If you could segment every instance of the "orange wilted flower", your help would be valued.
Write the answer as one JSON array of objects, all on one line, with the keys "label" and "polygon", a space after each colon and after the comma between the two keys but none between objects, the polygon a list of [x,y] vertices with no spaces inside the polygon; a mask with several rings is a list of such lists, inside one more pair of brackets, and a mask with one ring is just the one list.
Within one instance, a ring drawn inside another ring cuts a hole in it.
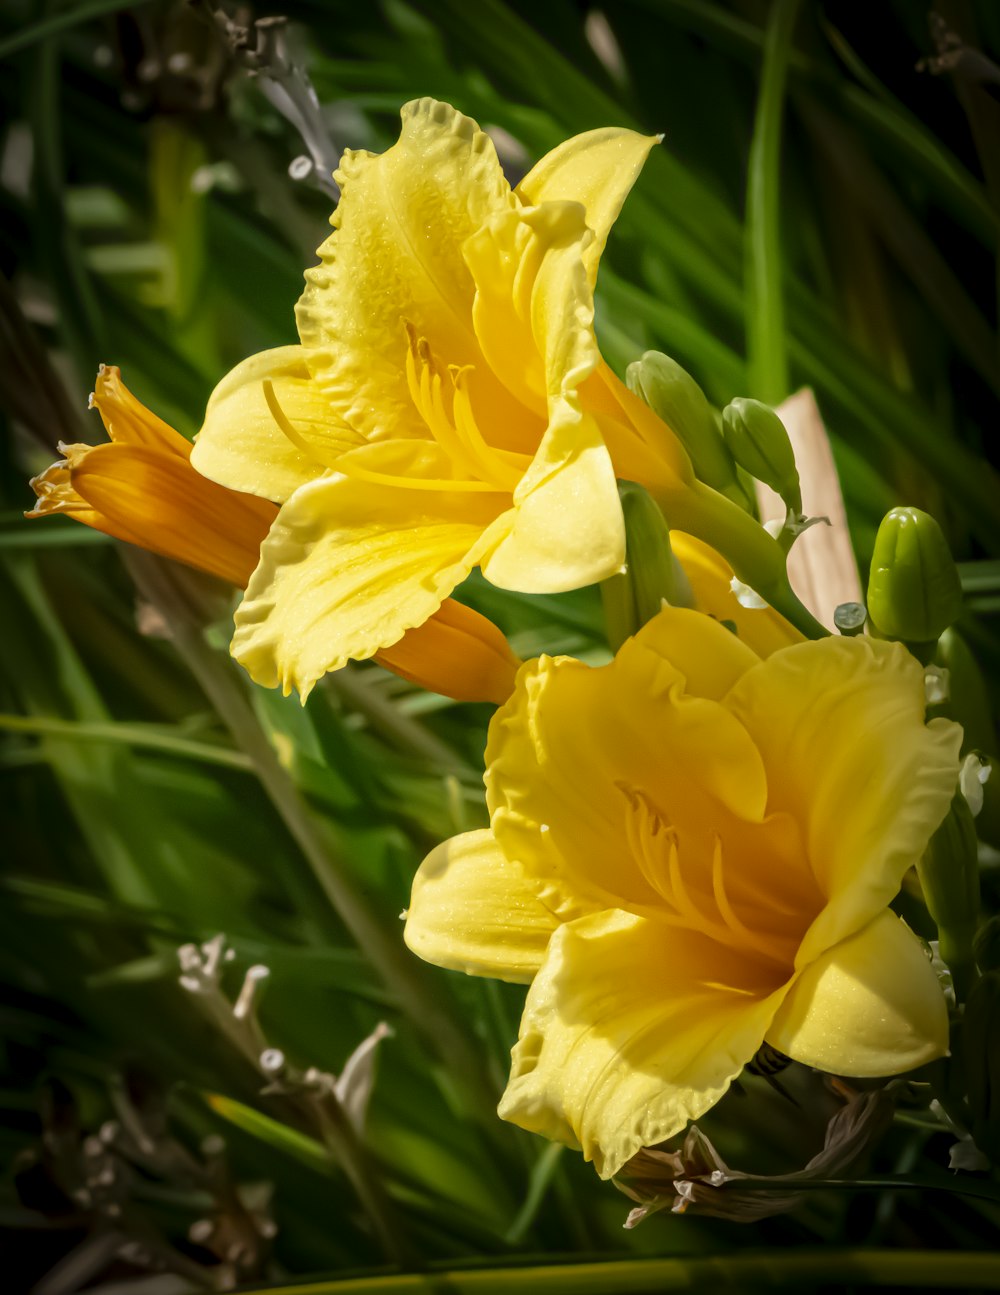
[{"label": "orange wilted flower", "polygon": [[192,444],[141,403],[122,382],[118,367],[101,365],[90,405],[99,411],[110,441],[96,446],[58,443],[64,458],[30,481],[39,499],[28,518],[62,512],[112,536],[182,562],[243,587],[257,563],[259,548],[277,510],[265,501],[221,487],[202,478],[190,465]]},{"label": "orange wilted flower", "polygon": [[[98,410],[110,440],[100,445],[58,444],[64,458],[30,481],[38,499],[28,518],[63,513],[106,534],[210,573],[243,589],[258,563],[260,546],[278,512],[274,503],[213,483],[190,466],[192,444],[141,403],[123,384],[118,367],[101,365],[90,405]],[[500,703],[510,695],[519,661],[498,628],[481,615],[448,599],[435,617],[375,655],[380,664],[410,681],[458,700],[488,700]]]}]

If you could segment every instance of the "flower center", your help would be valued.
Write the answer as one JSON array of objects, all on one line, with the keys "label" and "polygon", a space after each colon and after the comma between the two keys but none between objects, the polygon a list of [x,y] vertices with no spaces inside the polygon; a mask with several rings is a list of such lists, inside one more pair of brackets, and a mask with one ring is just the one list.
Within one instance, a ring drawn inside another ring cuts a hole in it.
[{"label": "flower center", "polygon": [[627,799],[626,832],[628,847],[644,878],[663,902],[662,920],[702,934],[733,949],[743,950],[749,957],[790,969],[802,936],[811,921],[810,904],[801,902],[804,897],[783,894],[781,886],[762,888],[756,878],[757,861],[746,860],[743,868],[740,849],[727,848],[722,836],[714,830],[696,834],[672,826],[645,792],[620,783],[617,787]]},{"label": "flower center", "polygon": [[406,322],[408,342],[406,369],[410,394],[432,437],[452,462],[458,475],[486,483],[503,492],[513,492],[530,463],[530,456],[513,451],[497,449],[486,442],[477,423],[470,396],[471,366],[449,366],[445,371],[436,359],[426,339],[418,338],[412,326]]}]

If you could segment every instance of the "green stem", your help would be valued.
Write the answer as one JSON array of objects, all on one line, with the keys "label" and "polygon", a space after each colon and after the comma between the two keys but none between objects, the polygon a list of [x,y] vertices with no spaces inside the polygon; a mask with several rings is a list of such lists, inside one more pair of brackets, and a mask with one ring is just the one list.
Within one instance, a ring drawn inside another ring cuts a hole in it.
[{"label": "green stem", "polygon": [[453,749],[412,718],[400,712],[399,708],[377,691],[376,680],[370,677],[371,673],[350,664],[326,677],[327,684],[350,708],[366,718],[372,729],[394,745],[401,753],[427,761],[441,768],[458,772],[469,772],[469,766]]},{"label": "green stem", "polygon": [[798,599],[788,580],[785,555],[781,547],[755,519],[731,501],[700,482],[695,481],[658,499],[670,526],[693,535],[710,545],[730,563],[738,579],[750,586],[772,607],[810,639],[827,637],[828,632]]},{"label": "green stem", "polygon": [[181,738],[159,731],[153,726],[112,722],[108,723],[71,721],[48,717],[0,715],[0,731],[18,732],[41,737],[50,736],[82,742],[103,742],[143,749],[245,771],[252,771],[251,761],[244,753],[202,742]]},{"label": "green stem", "polygon": [[902,1175],[889,1175],[859,1179],[797,1179],[793,1177],[775,1178],[747,1176],[732,1180],[735,1188],[752,1188],[756,1191],[786,1193],[790,1190],[799,1191],[845,1190],[852,1191],[893,1191],[900,1190],[941,1191],[983,1199],[1000,1204],[1000,1184],[960,1174],[936,1175],[926,1173],[920,1176]]},{"label": "green stem", "polygon": [[408,952],[398,932],[388,933],[368,904],[351,875],[349,865],[327,833],[321,831],[296,786],[279,761],[233,673],[206,642],[185,586],[190,576],[174,564],[138,551],[128,554],[128,564],[145,596],[165,614],[175,646],[234,738],[237,747],[248,756],[264,790],[299,847],[318,884],[356,942],[426,1040],[445,1061],[472,1107],[492,1124],[496,1120],[491,1100],[492,1088],[482,1055],[443,1006],[441,987],[421,962]]},{"label": "green stem", "polygon": [[759,1286],[804,1291],[816,1282],[831,1290],[857,1285],[878,1285],[909,1289],[996,1289],[1000,1278],[1000,1257],[992,1253],[960,1253],[951,1251],[835,1249],[825,1247],[812,1250],[789,1250],[692,1258],[646,1259],[524,1267],[509,1266],[467,1271],[435,1270],[427,1274],[372,1277],[269,1288],[269,1295],[431,1295],[446,1283],[449,1295],[506,1295],[517,1289],[554,1295],[637,1295],[676,1291],[744,1290]]},{"label": "green stem", "polygon": [[550,1143],[540,1154],[532,1170],[527,1193],[521,1209],[507,1231],[504,1238],[507,1243],[513,1246],[520,1245],[534,1222],[557,1169],[565,1147],[558,1143]]},{"label": "green stem", "polygon": [[780,159],[785,90],[792,37],[799,5],[798,0],[774,0],[766,32],[760,90],[749,158],[745,230],[746,262],[746,332],[753,395],[770,404],[778,404],[788,394],[788,373],[782,285],[780,218]]},{"label": "green stem", "polygon": [[329,1088],[313,1104],[324,1143],[347,1175],[377,1233],[383,1252],[391,1262],[412,1268],[420,1266],[403,1238],[393,1206],[384,1187],[380,1172],[363,1141],[354,1128],[335,1092]]}]

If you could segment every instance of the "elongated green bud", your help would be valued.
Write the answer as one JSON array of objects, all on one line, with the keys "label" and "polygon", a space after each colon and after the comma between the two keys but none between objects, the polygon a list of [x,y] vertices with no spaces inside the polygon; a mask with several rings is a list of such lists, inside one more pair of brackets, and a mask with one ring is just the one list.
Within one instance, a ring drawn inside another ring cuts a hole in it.
[{"label": "elongated green bud", "polygon": [[938,927],[939,953],[952,972],[957,998],[964,999],[974,974],[973,944],[978,923],[980,902],[980,886],[976,829],[972,813],[964,796],[957,791],[946,817],[934,835],[916,868],[929,913]]},{"label": "elongated green bud", "polygon": [[604,581],[601,586],[607,636],[611,647],[615,651],[632,635],[660,611],[664,601],[674,606],[693,606],[693,596],[685,572],[671,551],[669,530],[658,506],[642,486],[629,482],[619,482],[619,491],[626,529],[626,565],[624,571]]},{"label": "elongated green bud", "polygon": [[720,434],[712,408],[697,382],[674,360],[660,352],[649,351],[627,367],[626,383],[673,431],[690,457],[696,476],[703,482],[745,508],[749,501],[738,479],[734,463]]},{"label": "elongated green bud", "polygon": [[736,398],[723,411],[723,433],[726,444],[736,462],[754,477],[776,492],[796,518],[802,514],[802,502],[800,482],[790,439],[782,421],[769,406],[749,398]]},{"label": "elongated green bud", "polygon": [[997,750],[996,736],[991,717],[991,705],[985,681],[978,665],[964,638],[953,627],[945,630],[938,642],[933,661],[948,671],[948,698],[930,713],[951,719],[962,725],[964,733],[962,748],[963,753],[974,750],[985,753]]},{"label": "elongated green bud", "polygon": [[1000,970],[988,970],[977,982],[970,993],[966,1004],[960,1037],[961,1053],[966,1080],[966,1094],[973,1138],[978,1148],[994,1162],[1000,1157]]},{"label": "elongated green bud", "polygon": [[976,932],[974,943],[974,952],[977,965],[982,972],[993,971],[1000,971],[1000,916],[992,916],[983,923]]},{"label": "elongated green bud", "polygon": [[882,637],[916,645],[933,644],[957,618],[961,611],[962,593],[957,570],[941,528],[933,517],[913,507],[896,507],[888,513],[879,527],[872,557],[868,589],[868,608],[871,621]]},{"label": "elongated green bud", "polygon": [[982,806],[976,818],[977,833],[981,841],[1000,851],[1000,764],[995,757],[989,756],[986,760],[989,770],[986,780],[982,785]]}]

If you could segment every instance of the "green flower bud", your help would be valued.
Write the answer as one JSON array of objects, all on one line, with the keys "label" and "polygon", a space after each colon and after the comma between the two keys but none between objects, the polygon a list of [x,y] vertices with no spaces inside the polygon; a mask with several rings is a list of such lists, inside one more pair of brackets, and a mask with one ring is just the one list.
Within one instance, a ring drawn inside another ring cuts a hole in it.
[{"label": "green flower bud", "polygon": [[664,354],[651,350],[627,367],[626,383],[672,430],[690,457],[696,476],[707,485],[725,495],[745,509],[749,501],[738,480],[735,466],[719,431],[713,410],[699,385],[681,366]]},{"label": "green flower bud", "polygon": [[964,731],[962,753],[974,750],[986,753],[997,749],[996,738],[991,717],[991,705],[984,678],[974,657],[963,637],[953,627],[944,631],[938,642],[934,657],[934,663],[948,670],[949,684],[949,698],[931,712],[961,724]]},{"label": "green flower bud", "polygon": [[932,643],[956,620],[961,611],[962,595],[959,576],[941,528],[933,517],[913,507],[899,507],[891,510],[882,521],[876,538],[871,564],[868,591],[868,608],[871,621],[882,637],[917,645]]},{"label": "green flower bud", "polygon": [[978,1148],[994,1162],[1000,1159],[1000,970],[985,971],[970,993],[966,1004],[960,1037],[963,1066],[966,1079],[966,1094],[973,1138]]},{"label": "green flower bud", "polygon": [[954,797],[948,814],[932,838],[917,866],[917,871],[929,913],[938,927],[939,953],[952,972],[957,997],[962,1000],[974,974],[973,942],[978,924],[980,900],[977,835],[973,815],[965,798],[959,791]]},{"label": "green flower bud", "polygon": [[674,606],[693,606],[693,596],[687,577],[671,550],[669,529],[659,508],[642,486],[629,482],[619,482],[619,490],[626,530],[626,563],[624,571],[602,582],[601,588],[607,636],[611,647],[615,651],[632,635],[660,611],[664,601]]},{"label": "green flower bud", "polygon": [[982,786],[983,804],[976,818],[977,833],[981,841],[995,849],[1000,850],[1000,763],[994,757],[990,756],[986,758],[990,773]]},{"label": "green flower bud", "polygon": [[974,951],[976,963],[982,972],[1000,970],[1000,916],[992,916],[978,928],[974,941]]},{"label": "green flower bud", "polygon": [[723,433],[726,444],[736,462],[755,478],[771,488],[782,498],[790,512],[797,517],[802,513],[801,488],[793,450],[787,431],[778,415],[768,406],[750,398],[736,398],[723,411]]}]

